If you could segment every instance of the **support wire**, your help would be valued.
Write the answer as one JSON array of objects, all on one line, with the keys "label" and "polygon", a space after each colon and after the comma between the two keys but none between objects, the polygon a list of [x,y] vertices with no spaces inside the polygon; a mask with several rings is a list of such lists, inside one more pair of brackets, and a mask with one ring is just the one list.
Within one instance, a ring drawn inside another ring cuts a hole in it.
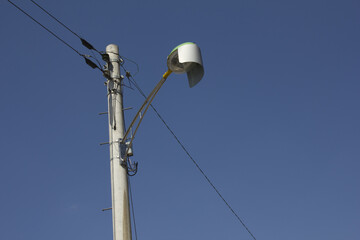
[{"label": "support wire", "polygon": [[[253,234],[249,229],[242,219],[239,216],[225,199],[209,178],[201,168],[189,152],[184,145],[176,135],[160,114],[152,104],[150,104],[150,106],[172,135],[196,167],[210,185],[232,213],[251,236],[254,240],[256,240],[255,236]],[[141,89],[135,80],[130,74],[126,74],[128,78],[134,85],[141,95],[146,98],[145,94]],[[122,66],[125,72],[126,71],[127,72],[125,68]]]},{"label": "support wire", "polygon": [[134,206],[133,201],[132,192],[130,180],[130,178],[128,175],[128,185],[130,198],[131,208],[133,219],[134,231],[135,235],[135,239],[138,240],[137,230],[135,216]]}]

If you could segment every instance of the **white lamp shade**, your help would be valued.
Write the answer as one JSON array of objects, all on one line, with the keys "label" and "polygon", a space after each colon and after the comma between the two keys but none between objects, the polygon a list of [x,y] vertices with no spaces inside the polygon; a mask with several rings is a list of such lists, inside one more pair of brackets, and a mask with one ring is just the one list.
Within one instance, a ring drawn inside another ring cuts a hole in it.
[{"label": "white lamp shade", "polygon": [[188,78],[190,88],[191,87],[195,86],[202,78],[204,74],[204,70],[202,60],[201,53],[199,48],[196,44],[191,42],[187,42],[180,45],[175,48],[169,55],[167,60],[167,64],[169,69],[176,73],[185,73],[186,71]]}]

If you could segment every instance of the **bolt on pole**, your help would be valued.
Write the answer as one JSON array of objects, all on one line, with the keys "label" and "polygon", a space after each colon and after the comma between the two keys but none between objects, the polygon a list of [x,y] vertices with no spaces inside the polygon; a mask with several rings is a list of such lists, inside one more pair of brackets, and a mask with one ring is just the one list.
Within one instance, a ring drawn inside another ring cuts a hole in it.
[{"label": "bolt on pole", "polygon": [[125,144],[121,144],[125,129],[123,109],[123,97],[121,85],[122,77],[120,74],[120,62],[118,45],[111,44],[106,47],[106,52],[109,56],[108,70],[109,70],[110,77],[107,82],[108,98],[109,137],[110,155],[111,184],[112,204],[113,239],[114,240],[131,240],[131,227],[129,202],[128,181],[126,160],[124,157],[126,148]]}]

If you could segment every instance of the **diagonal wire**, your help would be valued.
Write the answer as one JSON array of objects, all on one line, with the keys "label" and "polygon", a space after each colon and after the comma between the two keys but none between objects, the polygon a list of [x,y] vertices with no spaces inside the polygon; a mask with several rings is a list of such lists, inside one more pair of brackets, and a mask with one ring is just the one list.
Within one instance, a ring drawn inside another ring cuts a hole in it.
[{"label": "diagonal wire", "polygon": [[8,2],[9,2],[19,10],[35,22],[51,34],[66,45],[74,51],[79,55],[83,57],[85,56],[78,51],[65,41],[58,36],[53,32],[39,22],[26,12],[14,3],[12,1],[8,0]]},{"label": "diagonal wire", "polygon": [[52,31],[46,27],[25,11],[17,5],[11,1],[9,0],[7,1],[10,3],[24,14],[40,26],[56,38],[71,49],[75,52],[80,56],[83,57],[86,63],[87,64],[94,69],[95,68],[99,69],[102,73],[103,71],[101,65],[97,65],[88,58],[93,56],[91,56],[85,55],[81,53],[60,37]]},{"label": "diagonal wire", "polygon": [[[249,229],[244,222],[239,216],[225,199],[220,192],[215,186],[199,165],[191,155],[184,145],[179,139],[156,109],[153,105],[150,105],[153,110],[169,131],[173,136],[178,143],[194,164],[196,167],[211,186],[226,205],[229,209],[231,211],[241,224],[251,236],[254,240],[256,240],[255,236],[253,234]],[[133,83],[142,96],[146,98],[146,97],[145,93],[144,93],[131,75],[127,74],[128,79]],[[124,67],[122,68],[126,71]]]},{"label": "diagonal wire", "polygon": [[73,31],[60,21],[50,13],[42,7],[39,4],[32,0],[30,0],[30,1],[42,10],[56,21],[72,33],[79,38],[81,38],[78,34]]},{"label": "diagonal wire", "polygon": [[139,67],[138,63],[133,60],[123,56],[121,56],[120,55],[118,56],[129,61],[135,65],[136,67],[136,71],[134,75],[134,76],[139,73],[140,70]]},{"label": "diagonal wire", "polygon": [[135,236],[136,240],[138,240],[137,231],[135,218],[135,214],[133,201],[132,194],[130,179],[130,177],[128,177],[128,182],[130,197],[131,206],[133,219],[134,228]]},{"label": "diagonal wire", "polygon": [[93,56],[91,54],[90,58],[91,56],[94,60],[95,59],[101,69],[101,64],[97,57],[96,58],[96,53],[95,55],[94,50],[91,49],[90,51],[92,52]]},{"label": "diagonal wire", "polygon": [[64,24],[57,18],[54,16],[49,12],[33,0],[29,0],[47,14],[61,25],[77,37],[79,38],[84,46],[91,50],[94,50],[101,55],[103,54],[95,48],[87,41],[80,36],[79,35]]}]

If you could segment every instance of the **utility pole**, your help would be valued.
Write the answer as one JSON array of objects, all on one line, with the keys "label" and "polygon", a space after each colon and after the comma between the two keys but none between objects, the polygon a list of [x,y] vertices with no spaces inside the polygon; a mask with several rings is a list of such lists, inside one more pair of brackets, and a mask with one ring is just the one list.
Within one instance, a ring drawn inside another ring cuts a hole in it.
[{"label": "utility pole", "polygon": [[123,97],[121,85],[123,78],[120,74],[120,62],[118,45],[111,44],[106,47],[106,52],[109,56],[109,62],[107,66],[110,76],[107,81],[108,99],[109,136],[110,156],[111,182],[112,206],[113,238],[113,240],[131,240],[131,228],[130,217],[128,183],[127,166],[125,157],[126,145],[121,143],[124,136],[125,128],[123,108]]},{"label": "utility pole", "polygon": [[[103,55],[103,59],[108,62],[104,73],[107,77],[108,105],[109,131],[110,159],[111,177],[112,209],[113,233],[113,240],[131,240],[131,228],[128,183],[128,169],[132,170],[132,165],[128,166],[127,156],[132,156],[131,145],[143,117],[139,117],[146,113],[154,98],[168,77],[172,72],[181,73],[187,73],[190,88],[196,85],[202,78],[204,74],[200,50],[196,43],[188,42],[180,45],[175,48],[168,57],[167,61],[168,69],[155,87],[149,95],[135,116],[130,125],[128,131],[125,131],[122,86],[121,86],[123,78],[120,74],[120,65],[119,50],[117,45],[111,44],[106,47],[106,52],[109,58],[105,60]],[[129,142],[127,141],[130,131],[137,121],[137,124]]]}]

